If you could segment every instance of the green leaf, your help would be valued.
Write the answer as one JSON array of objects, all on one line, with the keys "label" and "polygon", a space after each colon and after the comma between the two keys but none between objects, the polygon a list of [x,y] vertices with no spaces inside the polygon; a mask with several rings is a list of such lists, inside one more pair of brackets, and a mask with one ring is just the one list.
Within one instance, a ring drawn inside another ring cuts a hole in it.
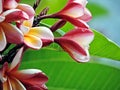
[{"label": "green leaf", "polygon": [[90,46],[90,50],[89,50],[91,55],[94,56],[102,57],[111,59],[116,60],[120,60],[120,47],[106,37],[104,35],[97,31],[93,30],[95,35],[94,39]]},{"label": "green leaf", "polygon": [[120,76],[120,70],[112,67],[99,64],[93,63],[77,63],[72,60],[68,55],[68,54],[50,50],[40,49],[42,50],[37,51],[29,50],[25,53],[21,67],[21,69],[30,68],[35,68],[40,69],[44,72],[46,73],[46,74],[49,78],[49,80],[47,84],[49,90],[119,90],[120,88],[120,79],[119,74]]}]

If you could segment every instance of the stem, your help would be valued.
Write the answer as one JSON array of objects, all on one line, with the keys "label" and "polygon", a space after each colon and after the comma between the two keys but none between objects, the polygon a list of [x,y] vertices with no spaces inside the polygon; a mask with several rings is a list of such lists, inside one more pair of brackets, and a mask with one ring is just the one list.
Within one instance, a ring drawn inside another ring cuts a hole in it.
[{"label": "stem", "polygon": [[4,64],[6,62],[11,63],[13,59],[18,51],[18,49],[19,49],[25,44],[21,44],[17,45],[10,50],[4,57],[3,55],[1,62],[0,60],[0,64]]},{"label": "stem", "polygon": [[52,26],[50,28],[51,31],[54,32],[58,29],[62,27],[66,24],[66,21],[62,19],[57,22]]},{"label": "stem", "polygon": [[54,14],[50,15],[45,15],[41,16],[37,15],[34,20],[33,25],[33,27],[38,26],[38,25],[42,19],[51,18],[59,18],[54,16],[56,15]]},{"label": "stem", "polygon": [[40,20],[48,18],[58,18],[54,16],[57,16],[54,14],[51,15],[48,15],[40,16],[39,19]]}]

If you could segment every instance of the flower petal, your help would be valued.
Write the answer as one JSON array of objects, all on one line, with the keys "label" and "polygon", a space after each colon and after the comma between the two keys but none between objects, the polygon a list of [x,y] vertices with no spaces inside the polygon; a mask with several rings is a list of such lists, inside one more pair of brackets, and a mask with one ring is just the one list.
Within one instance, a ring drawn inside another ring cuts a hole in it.
[{"label": "flower petal", "polygon": [[31,28],[28,34],[31,35],[33,35],[40,38],[41,39],[53,41],[54,39],[54,38],[53,34],[49,28],[41,26],[42,27],[35,27]]},{"label": "flower petal", "polygon": [[82,16],[84,12],[84,9],[81,4],[75,3],[70,3],[66,5],[66,7],[56,14],[63,15],[65,15],[76,18]]},{"label": "flower petal", "polygon": [[10,82],[9,79],[7,81],[3,83],[3,90],[12,90],[12,87]]},{"label": "flower petal", "polygon": [[0,15],[3,10],[3,0],[0,0]]},{"label": "flower petal", "polygon": [[1,23],[1,25],[4,31],[8,42],[10,43],[19,44],[23,42],[23,35],[21,31],[15,26],[12,25],[8,23]]},{"label": "flower petal", "polygon": [[69,0],[66,6],[60,11],[58,13],[54,14],[54,17],[66,20],[67,21],[68,21],[74,25],[78,27],[86,28],[90,28],[89,27],[86,23],[87,22],[91,19],[92,16],[90,12],[88,12],[90,11],[86,9],[86,7],[87,1],[85,0]]},{"label": "flower petal", "polygon": [[0,16],[0,22],[3,22],[5,19],[5,17],[1,15]]},{"label": "flower petal", "polygon": [[89,54],[86,49],[80,46],[79,44],[72,40],[70,40],[66,38],[62,37],[62,38],[55,39],[55,42],[59,44],[72,58],[78,62],[87,62],[89,59]]},{"label": "flower petal", "polygon": [[23,33],[23,34],[27,34],[32,26],[33,24],[33,22],[34,18],[32,18],[28,20],[24,20],[22,24],[19,25],[19,27]]},{"label": "flower petal", "polygon": [[6,47],[6,43],[7,44],[5,35],[1,27],[0,28],[0,51],[1,51]]},{"label": "flower petal", "polygon": [[2,13],[3,16],[5,16],[5,20],[6,22],[19,21],[29,19],[29,16],[24,12],[18,9],[10,9],[12,10],[8,10]]},{"label": "flower petal", "polygon": [[81,4],[83,6],[85,6],[87,4],[87,0],[69,0],[69,3],[75,2]]},{"label": "flower petal", "polygon": [[19,26],[19,27],[21,31],[23,34],[27,34],[29,32],[30,28],[22,25]]},{"label": "flower petal", "polygon": [[42,40],[41,42],[40,38],[37,37],[32,35],[25,35],[24,38],[24,43],[29,47],[35,49],[40,49],[42,46]]},{"label": "flower petal", "polygon": [[4,8],[7,9],[12,9],[17,7],[18,3],[14,0],[4,0]]},{"label": "flower petal", "polygon": [[80,17],[77,18],[86,22],[90,21],[92,19],[92,15],[90,11],[86,8],[85,7],[84,15]]},{"label": "flower petal", "polygon": [[94,36],[93,32],[91,30],[82,28],[77,28],[73,30],[72,30],[64,35],[63,37],[56,39],[55,38],[55,42],[59,44],[65,51],[69,53],[72,58],[79,62],[85,62],[89,60],[89,54],[88,50],[90,42],[93,40]]},{"label": "flower petal", "polygon": [[[48,78],[45,76],[46,75],[39,70],[37,69],[25,69],[27,70],[22,70],[15,73],[15,75],[25,86],[26,88],[27,86],[27,90],[31,90],[32,87],[33,89],[34,90],[44,90],[45,89],[46,90],[46,88],[44,84],[46,84],[44,83],[48,81]],[[35,89],[38,88],[40,89]]]},{"label": "flower petal", "polygon": [[89,45],[93,39],[94,37],[94,35],[92,31],[88,29],[81,28],[77,28],[73,30],[72,30],[64,35],[65,36],[62,36],[66,38],[74,41],[83,47],[85,46],[89,46]]},{"label": "flower petal", "polygon": [[12,88],[12,90],[26,90],[26,89],[20,81],[14,78],[10,78],[9,77]]},{"label": "flower petal", "polygon": [[0,82],[2,82],[3,83],[7,81],[7,79],[6,74],[5,76],[7,69],[8,71],[8,64],[9,63],[5,62],[2,67],[1,69],[0,67]]},{"label": "flower petal", "polygon": [[30,18],[34,17],[35,13],[34,9],[29,5],[25,4],[20,4],[16,7],[19,9],[27,13],[29,17]]},{"label": "flower petal", "polygon": [[11,72],[13,70],[17,70],[21,61],[23,49],[22,47],[17,53],[12,62],[10,67],[9,72]]},{"label": "flower petal", "polygon": [[24,26],[28,27],[32,27],[34,19],[35,18],[30,18],[32,19],[26,20],[21,24]]},{"label": "flower petal", "polygon": [[78,27],[85,28],[89,28],[89,27],[86,22],[83,21],[79,19],[71,17],[64,15],[63,15],[59,16],[59,17],[68,21],[74,25]]}]

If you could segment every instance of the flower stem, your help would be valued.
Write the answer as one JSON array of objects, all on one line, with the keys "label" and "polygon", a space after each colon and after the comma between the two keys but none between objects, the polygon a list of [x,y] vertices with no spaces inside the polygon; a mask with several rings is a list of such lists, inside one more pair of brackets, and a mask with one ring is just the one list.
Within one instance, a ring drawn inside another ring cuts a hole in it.
[{"label": "flower stem", "polygon": [[6,62],[11,63],[13,59],[18,51],[24,44],[19,44],[17,45],[10,50],[6,55],[2,56],[2,61],[1,59],[0,64],[4,64]]},{"label": "flower stem", "polygon": [[34,18],[33,27],[38,26],[39,26],[40,21],[47,18],[56,18],[54,14],[50,15],[41,15],[43,16],[38,15]]}]

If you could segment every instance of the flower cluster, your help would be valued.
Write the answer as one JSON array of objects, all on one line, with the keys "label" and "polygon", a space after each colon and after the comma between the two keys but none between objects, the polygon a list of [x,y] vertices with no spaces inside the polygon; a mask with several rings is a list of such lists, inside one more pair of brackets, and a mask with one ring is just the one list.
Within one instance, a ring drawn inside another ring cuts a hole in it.
[{"label": "flower cluster", "polygon": [[[61,10],[53,14],[49,15],[47,15],[48,8],[43,9],[39,15],[35,16],[35,10],[40,2],[40,0],[36,1],[33,7],[30,6],[30,5],[18,3],[21,1],[19,0],[0,0],[0,63],[2,66],[0,69],[0,90],[45,90],[48,88],[44,85],[48,80],[47,76],[41,71],[37,69],[18,70],[19,67],[22,60],[21,60],[23,52],[24,52],[29,48],[33,49],[38,50],[51,44],[52,43],[56,43],[61,46],[65,52],[67,52],[72,58],[78,62],[84,62],[89,61],[90,57],[88,49],[89,49],[89,45],[93,39],[94,38],[94,34],[93,33],[90,29],[87,23],[87,22],[91,20],[92,16],[88,9],[86,7],[87,1],[85,0],[68,0],[68,1],[65,7]],[[60,37],[55,37],[53,33],[54,32],[65,25],[67,21],[68,22],[70,23],[74,26],[73,30],[68,30],[70,31]],[[41,20],[49,18],[56,19],[57,19],[58,19],[58,23],[57,21],[53,26],[49,27],[45,25],[40,26]],[[12,45],[16,45],[11,49],[5,54],[4,55],[5,51]]]}]

